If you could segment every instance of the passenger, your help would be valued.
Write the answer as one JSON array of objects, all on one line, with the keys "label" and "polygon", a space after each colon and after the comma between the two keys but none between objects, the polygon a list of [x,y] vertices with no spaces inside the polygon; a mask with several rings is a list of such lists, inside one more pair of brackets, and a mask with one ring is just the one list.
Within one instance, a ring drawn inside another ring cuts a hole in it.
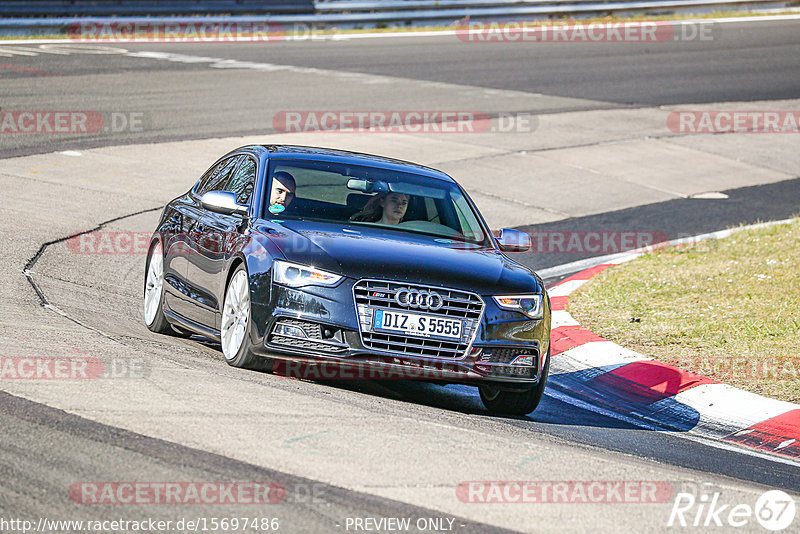
[{"label": "passenger", "polygon": [[294,178],[290,173],[283,171],[278,171],[273,174],[272,186],[271,190],[269,206],[269,211],[275,214],[283,212],[291,203],[294,198],[296,188],[296,184]]},{"label": "passenger", "polygon": [[405,215],[408,207],[409,199],[409,195],[400,193],[381,192],[371,198],[360,212],[351,217],[352,221],[371,222],[388,225],[395,225],[400,223]]}]

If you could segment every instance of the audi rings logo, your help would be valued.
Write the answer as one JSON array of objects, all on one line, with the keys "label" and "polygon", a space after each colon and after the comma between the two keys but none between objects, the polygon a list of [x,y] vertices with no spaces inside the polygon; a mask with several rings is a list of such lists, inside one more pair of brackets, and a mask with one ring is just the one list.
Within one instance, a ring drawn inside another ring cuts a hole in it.
[{"label": "audi rings logo", "polygon": [[426,309],[432,311],[439,310],[445,304],[442,296],[435,292],[421,291],[414,289],[403,288],[395,293],[395,301],[401,306],[420,309]]}]

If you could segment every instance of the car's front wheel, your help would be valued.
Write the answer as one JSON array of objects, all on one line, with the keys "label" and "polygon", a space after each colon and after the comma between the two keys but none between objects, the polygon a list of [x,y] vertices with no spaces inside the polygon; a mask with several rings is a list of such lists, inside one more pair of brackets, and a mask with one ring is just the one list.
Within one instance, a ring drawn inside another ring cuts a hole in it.
[{"label": "car's front wheel", "polygon": [[523,391],[517,391],[505,390],[498,386],[488,385],[479,386],[480,397],[485,407],[491,412],[512,415],[525,415],[534,411],[540,402],[545,390],[547,379],[549,373],[550,355],[548,350],[546,362],[542,371],[541,378],[536,385]]},{"label": "car's front wheel", "polygon": [[221,334],[221,343],[224,356],[227,363],[235,367],[268,370],[269,360],[259,357],[252,353],[251,330],[251,310],[250,291],[247,270],[241,265],[235,269],[226,289],[222,311]]},{"label": "car's front wheel", "polygon": [[164,288],[163,248],[160,241],[155,241],[148,253],[146,261],[143,307],[145,324],[153,332],[165,334],[172,333],[172,329],[163,312]]}]

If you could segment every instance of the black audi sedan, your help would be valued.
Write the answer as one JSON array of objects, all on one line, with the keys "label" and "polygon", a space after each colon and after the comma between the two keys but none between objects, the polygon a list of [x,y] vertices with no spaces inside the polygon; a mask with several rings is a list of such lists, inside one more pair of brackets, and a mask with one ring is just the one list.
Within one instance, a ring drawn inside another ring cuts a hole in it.
[{"label": "black audi sedan", "polygon": [[[144,321],[150,330],[161,333],[195,334],[220,342],[226,363],[238,367],[274,371],[334,365],[341,377],[406,378],[477,386],[486,409],[496,413],[527,414],[535,409],[543,394],[549,369],[550,307],[544,284],[536,274],[504,254],[530,249],[529,235],[508,228],[493,234],[464,190],[447,174],[424,166],[378,156],[303,146],[242,146],[219,159],[188,192],[167,204],[151,240],[145,268]],[[332,375],[309,375],[329,379]]]}]

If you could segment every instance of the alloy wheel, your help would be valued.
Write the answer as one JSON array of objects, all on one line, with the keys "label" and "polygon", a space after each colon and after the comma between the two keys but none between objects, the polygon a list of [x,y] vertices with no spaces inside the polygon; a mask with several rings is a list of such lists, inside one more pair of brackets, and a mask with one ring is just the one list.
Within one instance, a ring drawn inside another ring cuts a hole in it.
[{"label": "alloy wheel", "polygon": [[162,247],[159,241],[153,248],[150,255],[145,288],[144,301],[144,312],[145,320],[147,325],[152,325],[156,319],[161,301],[162,297],[164,276],[163,271],[163,260]]},{"label": "alloy wheel", "polygon": [[229,284],[225,297],[222,316],[221,338],[223,353],[227,360],[233,360],[239,352],[247,334],[250,314],[250,297],[249,286],[246,273],[243,269],[235,273]]}]

